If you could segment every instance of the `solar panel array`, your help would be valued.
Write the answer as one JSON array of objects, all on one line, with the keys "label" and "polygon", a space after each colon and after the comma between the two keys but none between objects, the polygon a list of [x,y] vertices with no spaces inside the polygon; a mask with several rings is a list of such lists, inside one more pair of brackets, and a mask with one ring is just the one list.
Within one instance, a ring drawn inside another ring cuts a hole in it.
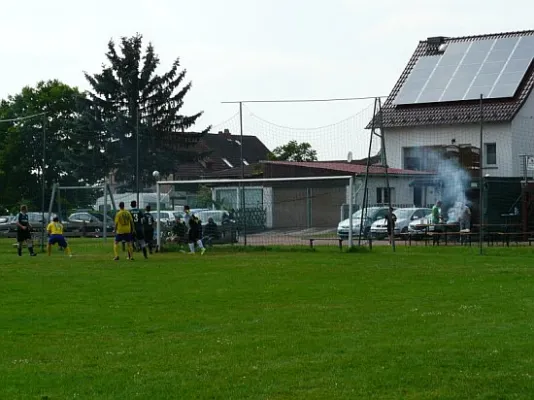
[{"label": "solar panel array", "polygon": [[526,73],[534,57],[534,36],[521,36],[477,41],[449,43],[444,53],[440,55],[420,57],[411,72],[395,99],[394,104],[430,103],[479,99],[481,94],[486,98],[500,98],[513,97],[518,87]]}]

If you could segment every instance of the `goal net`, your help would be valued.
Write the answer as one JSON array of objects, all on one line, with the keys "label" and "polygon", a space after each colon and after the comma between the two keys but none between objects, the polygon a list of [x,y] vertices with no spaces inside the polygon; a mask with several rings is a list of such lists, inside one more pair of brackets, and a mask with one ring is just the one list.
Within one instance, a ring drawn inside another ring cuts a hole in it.
[{"label": "goal net", "polygon": [[[202,221],[203,235],[209,244],[224,244],[262,246],[307,245],[320,245],[351,246],[353,233],[349,230],[341,234],[338,230],[340,223],[351,218],[352,212],[356,211],[359,206],[350,203],[353,177],[347,175],[318,177],[243,179],[223,179],[180,181],[161,181],[157,182],[158,200],[163,193],[171,193],[174,204],[189,205],[193,213]],[[157,229],[158,246],[165,246],[168,238],[161,235],[162,227],[158,222]],[[157,213],[161,211],[159,199]]]},{"label": "goal net", "polygon": [[54,216],[58,216],[64,227],[66,237],[89,237],[105,239],[113,234],[113,219],[116,208],[113,195],[110,190],[109,186],[106,184],[98,186],[62,186],[55,184],[52,189],[48,211],[46,218],[49,222]]}]

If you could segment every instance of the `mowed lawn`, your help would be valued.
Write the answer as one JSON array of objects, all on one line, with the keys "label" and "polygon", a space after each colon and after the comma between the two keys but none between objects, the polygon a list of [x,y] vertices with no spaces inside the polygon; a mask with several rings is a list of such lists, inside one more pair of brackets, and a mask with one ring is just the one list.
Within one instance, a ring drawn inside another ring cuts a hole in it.
[{"label": "mowed lawn", "polygon": [[532,399],[534,395],[534,251],[528,248],[487,248],[487,255],[479,257],[475,248],[398,248],[394,255],[390,249],[375,247],[371,253],[342,253],[332,248],[321,248],[317,251],[210,251],[203,256],[168,253],[154,255],[150,260],[112,262],[111,242],[71,240],[75,256],[71,260],[56,250],[51,258],[41,253],[36,257],[17,257],[10,240],[0,240],[0,399],[452,399]]}]

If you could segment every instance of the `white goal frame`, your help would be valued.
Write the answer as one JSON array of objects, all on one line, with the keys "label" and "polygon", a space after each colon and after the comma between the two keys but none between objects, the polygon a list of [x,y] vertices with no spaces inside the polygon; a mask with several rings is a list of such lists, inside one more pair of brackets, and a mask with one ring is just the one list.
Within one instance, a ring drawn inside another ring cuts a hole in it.
[{"label": "white goal frame", "polygon": [[102,237],[105,242],[107,238],[107,225],[108,221],[107,208],[107,199],[109,195],[111,202],[112,206],[116,211],[116,205],[109,184],[106,182],[100,185],[90,186],[61,186],[57,183],[54,184],[52,188],[52,192],[49,205],[48,215],[50,216],[52,213],[53,206],[56,199],[56,191],[58,194],[58,199],[61,190],[103,190],[104,194],[103,217],[104,215]]},{"label": "white goal frame", "polygon": [[[157,248],[161,250],[161,224],[160,220],[161,202],[161,185],[174,185],[197,184],[229,184],[244,185],[248,183],[288,182],[293,181],[299,182],[306,181],[344,180],[348,182],[349,191],[351,198],[349,202],[349,225],[352,229],[353,222],[352,220],[353,210],[353,201],[352,201],[354,181],[354,175],[342,175],[338,176],[293,177],[283,178],[260,178],[238,179],[213,179],[183,180],[159,181],[156,182],[157,201],[157,221],[156,225],[157,239]],[[353,247],[353,234],[351,229],[349,229],[348,238],[348,242],[349,248]]]}]

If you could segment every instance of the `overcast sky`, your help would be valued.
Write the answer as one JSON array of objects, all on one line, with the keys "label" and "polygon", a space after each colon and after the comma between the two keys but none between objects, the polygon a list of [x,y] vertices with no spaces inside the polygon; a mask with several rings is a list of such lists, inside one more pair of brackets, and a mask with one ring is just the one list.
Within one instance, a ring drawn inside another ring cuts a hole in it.
[{"label": "overcast sky", "polygon": [[[372,1],[350,0],[143,0],[94,0],[83,2],[72,0],[3,0],[0,32],[2,43],[0,98],[19,92],[24,85],[33,85],[40,80],[57,79],[81,89],[88,89],[83,72],[95,73],[100,71],[108,40],[140,33],[155,46],[165,71],[177,56],[194,84],[186,100],[183,112],[192,113],[203,109],[205,113],[197,128],[213,125],[219,128],[226,126],[235,131],[239,128],[236,105],[223,105],[220,101],[237,100],[305,99],[376,96],[387,95],[395,83],[418,42],[430,36],[456,36],[533,29],[534,2],[527,0],[450,0],[442,2],[423,0],[392,0]],[[246,133],[256,134],[271,147],[294,139],[312,142],[323,158],[344,158],[349,149],[360,155],[366,152],[367,135],[361,131],[371,113],[372,100],[349,102],[301,104],[247,104],[244,115]],[[328,126],[322,129],[297,129],[319,127]],[[335,123],[346,119],[344,125]]]}]

